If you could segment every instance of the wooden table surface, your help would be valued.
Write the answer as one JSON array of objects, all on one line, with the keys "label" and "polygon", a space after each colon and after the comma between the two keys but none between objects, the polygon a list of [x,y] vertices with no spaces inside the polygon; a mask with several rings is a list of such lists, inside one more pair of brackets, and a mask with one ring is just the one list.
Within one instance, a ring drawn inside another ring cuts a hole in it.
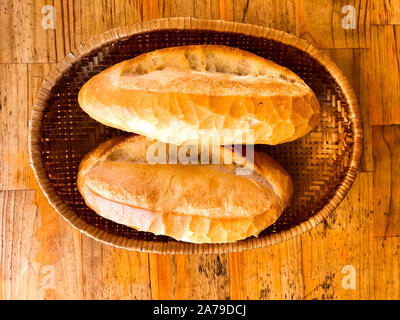
[{"label": "wooden table surface", "polygon": [[[5,299],[290,299],[400,299],[400,61],[400,0],[191,0],[157,1],[133,0],[129,1],[89,0],[76,1],[56,0],[0,0],[0,280],[0,298]],[[170,16],[186,16],[237,21],[277,28],[311,41],[333,59],[349,78],[360,100],[365,130],[365,146],[361,168],[353,187],[338,209],[325,221],[308,233],[286,242],[266,248],[231,254],[211,255],[164,255],[130,252],[99,243],[81,234],[62,219],[48,203],[40,189],[28,164],[27,138],[29,114],[36,94],[43,78],[54,65],[73,48],[94,35],[115,27],[150,19]],[[342,20],[346,15],[345,4],[355,7],[355,29],[343,29]],[[48,12],[45,5],[54,6],[56,16],[55,29],[44,29],[42,22]]]}]

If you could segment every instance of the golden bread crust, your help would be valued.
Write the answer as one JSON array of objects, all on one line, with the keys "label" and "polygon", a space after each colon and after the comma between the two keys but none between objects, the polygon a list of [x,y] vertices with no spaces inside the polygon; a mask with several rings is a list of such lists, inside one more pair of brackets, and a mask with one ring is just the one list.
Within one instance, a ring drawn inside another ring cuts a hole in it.
[{"label": "golden bread crust", "polygon": [[179,145],[198,140],[214,131],[218,136],[220,144],[240,144],[253,143],[276,144],[294,140],[306,134],[318,124],[320,119],[320,109],[318,101],[311,89],[293,72],[270,61],[245,51],[230,47],[201,45],[167,48],[147,53],[115,65],[91,78],[80,90],[78,99],[81,107],[93,118],[104,124],[129,132],[133,132],[165,142]]},{"label": "golden bread crust", "polygon": [[[135,135],[114,138],[100,145],[85,157],[81,163],[78,175],[78,188],[89,207],[105,218],[144,231],[170,236],[178,240],[199,243],[233,242],[257,234],[275,221],[287,205],[292,193],[292,183],[290,177],[275,161],[264,154],[255,153],[255,162],[254,166],[245,159],[235,154],[234,158],[235,164],[229,165],[213,165],[149,164],[144,162],[146,149],[153,142],[144,137]],[[231,170],[240,165],[254,170],[253,176],[238,176]],[[231,150],[221,147],[220,152],[223,158],[232,154]]]}]

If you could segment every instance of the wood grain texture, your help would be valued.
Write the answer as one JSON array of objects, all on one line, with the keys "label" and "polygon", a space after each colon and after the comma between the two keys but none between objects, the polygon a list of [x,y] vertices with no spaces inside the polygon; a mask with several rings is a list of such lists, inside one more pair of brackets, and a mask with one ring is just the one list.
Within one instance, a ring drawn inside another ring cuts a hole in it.
[{"label": "wood grain texture", "polygon": [[[129,252],[115,248],[96,242],[85,236],[80,235],[81,239],[79,247],[80,251],[80,256],[76,258],[82,265],[81,273],[82,275],[82,299],[152,299],[150,276],[149,271],[149,258],[147,253]],[[70,296],[74,297],[74,292],[70,292]]]},{"label": "wood grain texture", "polygon": [[176,299],[180,300],[185,299],[230,299],[230,283],[228,265],[228,255],[195,255],[191,256],[183,255],[165,255],[149,254],[150,258],[150,264],[152,295],[152,299]]},{"label": "wood grain texture", "polygon": [[400,124],[400,48],[399,44],[400,40],[400,26],[371,26],[371,37],[373,45],[370,51],[370,71],[368,74],[368,87],[371,115],[371,123],[377,125],[396,124]]},{"label": "wood grain texture", "polygon": [[[56,30],[44,30],[41,25],[43,1],[21,1],[0,0],[0,141],[0,299],[7,299],[307,299],[400,299],[399,233],[400,213],[398,198],[399,172],[399,113],[398,30],[399,5],[393,0],[355,1],[279,0],[174,0],[135,0],[127,1],[105,0],[51,0],[56,10]],[[69,51],[92,36],[108,29],[145,20],[170,16],[190,16],[200,18],[222,19],[264,25],[296,34],[317,44],[339,65],[353,86],[360,101],[365,133],[364,154],[359,174],[350,192],[340,206],[326,221],[300,237],[267,248],[226,255],[187,256],[183,255],[161,255],[124,251],[94,241],[74,229],[55,212],[40,190],[28,165],[27,140],[27,120],[35,97],[44,76]],[[344,30],[341,25],[342,17],[341,8],[348,3],[356,8],[357,30]],[[341,285],[345,275],[342,271],[345,265],[353,266],[356,273],[356,289],[346,289]]]},{"label": "wood grain texture", "polygon": [[16,0],[0,0],[0,28],[1,32],[0,43],[0,63],[16,63],[55,62],[56,58],[56,51],[54,45],[56,36],[54,29],[44,29],[42,26],[42,21],[45,16],[42,12],[42,8],[50,2],[43,0],[34,1]]},{"label": "wood grain texture", "polygon": [[[371,232],[372,196],[371,191],[372,177],[371,173],[360,173],[357,178],[349,194],[336,211],[322,224],[316,227],[310,232],[287,242],[264,249],[232,254],[230,258],[231,272],[231,279],[235,279],[232,291],[232,298],[243,299],[354,299],[369,297],[373,291],[373,282],[371,270],[372,257],[370,248],[371,240]],[[343,278],[342,269],[345,265],[353,265],[358,275],[356,290],[346,290],[340,285]]]},{"label": "wood grain texture", "polygon": [[107,1],[97,0],[81,0],[75,1],[63,0],[59,0],[54,3],[57,18],[56,39],[57,57],[62,58],[74,48],[94,35],[104,32],[110,29],[141,21],[148,12],[143,9],[145,1],[139,2],[124,1],[122,2],[114,0]]},{"label": "wood grain texture", "polygon": [[296,8],[294,0],[257,1],[240,0],[240,1],[237,0],[232,4],[233,10],[232,20],[235,21],[256,24],[270,27],[294,34],[296,33]]},{"label": "wood grain texture", "polygon": [[26,189],[28,185],[28,170],[27,163],[29,163],[29,158],[27,150],[28,124],[28,64],[4,64],[0,66],[0,120],[1,124],[0,129],[0,190]]},{"label": "wood grain texture", "polygon": [[371,23],[381,25],[396,24],[400,24],[400,8],[398,0],[372,0],[371,5]]},{"label": "wood grain texture", "polygon": [[373,173],[374,216],[374,235],[378,237],[391,236],[400,236],[400,144],[400,125],[392,125],[390,126],[373,126],[373,150],[374,168]]},{"label": "wood grain texture", "polygon": [[[2,299],[51,299],[56,297],[65,298],[64,292],[75,292],[79,294],[78,288],[80,284],[74,271],[76,267],[71,248],[71,229],[61,229],[62,223],[47,203],[43,196],[36,191],[30,190],[22,190],[18,191],[0,191],[0,207],[1,245],[2,249],[1,260],[1,276],[2,288],[1,295]],[[56,239],[60,233],[64,234],[63,238]]]},{"label": "wood grain texture", "polygon": [[378,238],[374,240],[374,263],[373,267],[375,276],[374,279],[374,285],[375,299],[398,300],[400,295],[400,260],[398,259],[400,252],[400,239],[397,237],[391,237],[387,238]]},{"label": "wood grain texture", "polygon": [[[31,240],[34,234],[34,228],[36,221],[37,207],[35,203],[35,197],[36,191],[0,191],[0,238],[2,251],[0,255],[1,277],[1,286],[0,299],[9,299],[15,296],[22,298],[26,298],[28,293],[36,291],[39,298],[43,293],[38,291],[39,283],[37,280],[39,276],[39,269],[37,265],[33,265],[32,252],[38,251],[37,243],[32,243]],[[35,218],[26,220],[24,213],[28,213]]]},{"label": "wood grain texture", "polygon": [[0,191],[0,225],[1,253],[0,257],[1,273],[1,284],[0,299],[7,299],[142,299],[151,298],[150,282],[148,274],[149,268],[148,255],[143,253],[128,252],[98,243],[82,235],[58,216],[40,191],[28,190],[19,191]]},{"label": "wood grain texture", "polygon": [[0,190],[9,190],[28,189],[37,187],[37,183],[32,170],[27,164],[29,163],[29,158],[27,146],[28,142],[28,124],[29,118],[35,97],[44,77],[50,70],[52,64],[38,64],[0,64],[0,120],[1,124],[0,131]]},{"label": "wood grain texture", "polygon": [[[181,1],[183,0],[173,1],[163,0],[158,2],[153,0],[149,1],[144,0],[143,3],[144,3],[143,7],[144,11],[152,12],[151,15],[144,16],[144,20],[151,19],[158,17],[171,17],[178,16],[189,17],[189,16],[198,18],[219,19],[220,17],[220,1],[207,0],[201,1],[195,0]],[[160,9],[158,10],[154,10],[154,7]],[[151,7],[153,10],[150,10]]]},{"label": "wood grain texture", "polygon": [[[321,48],[370,48],[370,16],[369,1],[359,0],[342,0],[338,1],[326,0],[297,0],[298,35],[312,42]],[[347,5],[352,5],[355,9],[355,29],[344,29],[342,25],[342,21],[346,14],[342,14],[342,8]]]}]

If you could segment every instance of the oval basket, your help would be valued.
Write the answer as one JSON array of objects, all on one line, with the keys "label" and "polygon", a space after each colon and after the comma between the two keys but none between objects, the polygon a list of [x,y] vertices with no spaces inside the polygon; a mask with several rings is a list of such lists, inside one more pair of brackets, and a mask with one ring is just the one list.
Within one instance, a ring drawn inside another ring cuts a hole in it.
[{"label": "oval basket", "polygon": [[[361,117],[355,94],[345,76],[330,59],[309,43],[292,35],[273,29],[245,24],[213,20],[200,20],[188,18],[166,18],[115,29],[90,39],[66,56],[44,80],[36,99],[30,121],[29,148],[31,164],[42,189],[51,204],[66,220],[82,232],[99,241],[122,248],[159,253],[224,253],[268,246],[294,237],[311,229],[329,215],[344,198],[356,176],[361,158],[363,135]],[[240,48],[269,59],[294,71],[313,89],[320,101],[322,116],[320,125],[306,136],[293,142],[274,146],[257,145],[255,149],[268,153],[285,167],[294,180],[294,194],[290,205],[276,222],[257,237],[251,237],[236,243],[199,245],[176,241],[171,238],[138,231],[102,218],[86,206],[76,187],[76,179],[79,164],[83,156],[100,143],[121,132],[103,125],[90,118],[78,105],[77,95],[82,85],[95,74],[123,60],[132,58],[142,53],[170,46],[180,46],[190,44],[221,44]]]}]

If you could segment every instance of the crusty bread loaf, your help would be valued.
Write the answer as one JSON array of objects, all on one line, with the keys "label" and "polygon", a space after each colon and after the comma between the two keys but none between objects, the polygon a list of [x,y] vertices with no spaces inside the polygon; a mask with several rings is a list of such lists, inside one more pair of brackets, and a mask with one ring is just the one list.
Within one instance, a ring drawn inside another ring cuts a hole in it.
[{"label": "crusty bread loaf", "polygon": [[[254,164],[225,146],[210,151],[205,158],[201,152],[196,157],[209,160],[211,164],[171,164],[170,151],[172,147],[161,142],[151,141],[142,136],[131,135],[113,138],[100,145],[86,156],[81,163],[78,176],[78,188],[85,200],[87,205],[103,217],[139,230],[172,237],[178,240],[196,243],[214,243],[233,242],[256,234],[275,222],[289,202],[292,192],[292,183],[289,176],[282,167],[271,158],[261,153],[254,152]],[[155,142],[166,147],[166,164],[149,164],[146,154]],[[238,168],[249,170],[247,175],[236,175]],[[214,156],[219,154],[220,163],[216,165]],[[175,147],[179,152],[183,147]],[[231,158],[233,163],[227,163]]]},{"label": "crusty bread loaf", "polygon": [[129,132],[133,132],[165,142],[179,145],[199,140],[204,136],[214,136],[219,144],[239,144],[254,143],[277,144],[294,140],[306,134],[316,126],[320,119],[320,109],[319,104],[312,90],[293,72],[270,61],[248,52],[231,47],[210,45],[197,45],[167,48],[143,54],[133,59],[122,62],[111,67],[91,78],[79,91],[79,104],[91,117],[104,124]]}]

